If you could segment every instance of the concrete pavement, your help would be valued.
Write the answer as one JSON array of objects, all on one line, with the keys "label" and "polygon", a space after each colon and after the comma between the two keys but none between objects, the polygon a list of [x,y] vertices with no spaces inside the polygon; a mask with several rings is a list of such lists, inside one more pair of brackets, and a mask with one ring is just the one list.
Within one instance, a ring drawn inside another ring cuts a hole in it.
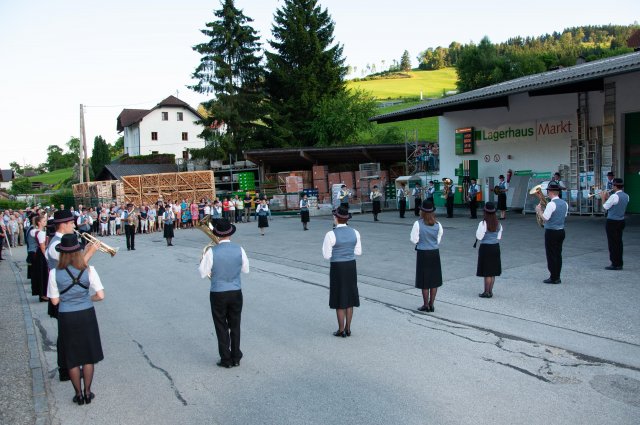
[{"label": "concrete pavement", "polygon": [[[47,384],[52,423],[190,423],[472,423],[634,423],[640,412],[640,322],[637,304],[640,287],[637,259],[640,252],[640,220],[632,216],[625,231],[625,271],[609,272],[602,269],[608,262],[603,218],[569,218],[561,286],[540,283],[547,276],[542,235],[532,216],[511,215],[503,224],[503,276],[497,278],[492,300],[477,298],[483,282],[475,276],[476,251],[472,247],[476,223],[459,210],[454,219],[441,218],[445,231],[441,251],[445,272],[434,314],[426,315],[413,311],[420,303],[419,291],[412,287],[416,253],[408,239],[413,217],[402,220],[393,212],[383,213],[379,224],[371,222],[371,215],[355,215],[351,224],[362,233],[364,253],[358,262],[362,306],[354,313],[353,336],[344,340],[330,336],[336,325],[333,312],[328,309],[328,263],[321,258],[321,241],[330,224],[329,218],[313,217],[307,233],[296,218],[274,218],[266,236],[260,238],[256,223],[240,224],[234,239],[246,248],[253,271],[244,278],[243,349],[245,356],[240,367],[229,370],[216,368],[215,338],[209,310],[207,282],[199,279],[195,269],[207,237],[195,230],[177,231],[173,249],[166,247],[160,234],[137,236],[136,251],[121,251],[114,259],[97,253],[93,260],[105,284],[107,300],[96,305],[106,359],[96,366],[95,403],[82,407],[71,404],[72,385],[55,380],[55,353],[47,342],[55,339],[57,324],[46,316],[46,307],[30,297],[28,305],[39,328],[38,335]],[[113,237],[106,242],[123,247],[124,239]]]}]

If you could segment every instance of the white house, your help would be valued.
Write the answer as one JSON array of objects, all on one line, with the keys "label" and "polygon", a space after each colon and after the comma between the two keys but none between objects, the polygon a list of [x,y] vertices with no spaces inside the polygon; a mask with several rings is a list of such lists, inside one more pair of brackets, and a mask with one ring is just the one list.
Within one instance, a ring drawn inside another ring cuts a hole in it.
[{"label": "white house", "polygon": [[9,169],[7,170],[0,170],[0,189],[9,190],[11,189],[13,181],[15,178],[15,174],[14,170]]},{"label": "white house", "polygon": [[205,147],[205,140],[197,137],[203,130],[203,126],[194,122],[202,119],[201,115],[185,102],[173,96],[169,96],[150,110],[140,109],[123,109],[117,119],[117,132],[124,132],[124,153],[132,156],[139,155],[147,155],[155,153],[168,154],[173,154],[178,158],[188,158],[188,149]]}]

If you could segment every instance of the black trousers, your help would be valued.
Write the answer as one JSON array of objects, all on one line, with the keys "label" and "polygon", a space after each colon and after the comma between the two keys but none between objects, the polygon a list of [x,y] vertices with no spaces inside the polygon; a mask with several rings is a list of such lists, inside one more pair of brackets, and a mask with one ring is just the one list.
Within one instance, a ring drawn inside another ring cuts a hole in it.
[{"label": "black trousers", "polygon": [[475,196],[473,197],[472,197],[469,203],[471,218],[477,218],[477,201]]},{"label": "black trousers", "polygon": [[422,203],[422,199],[418,197],[417,197],[413,199],[415,203],[414,208],[414,212],[415,216],[419,216],[420,207]]},{"label": "black trousers", "polygon": [[562,247],[565,236],[565,229],[557,230],[545,229],[545,246],[548,270],[549,270],[551,280],[559,280],[562,266]]},{"label": "black trousers", "polygon": [[454,217],[453,216],[453,209],[454,197],[452,196],[448,197],[447,196],[446,203],[447,217],[450,218]]},{"label": "black trousers", "polygon": [[134,249],[135,247],[135,230],[136,232],[135,226],[131,225],[125,224],[124,229],[125,229],[126,243],[127,249]]},{"label": "black trousers", "polygon": [[400,218],[404,218],[405,217],[406,207],[406,198],[399,198],[398,203],[399,201],[399,212]]},{"label": "black trousers", "polygon": [[625,227],[625,220],[614,220],[608,219],[606,222],[606,232],[610,257],[611,265],[615,267],[623,267],[623,240],[622,242],[623,231]]},{"label": "black trousers", "polygon": [[241,314],[243,303],[243,299],[241,290],[217,292],[210,292],[210,299],[211,311],[218,342],[218,348],[221,361],[225,365],[240,361],[242,354],[240,350],[240,334]]}]

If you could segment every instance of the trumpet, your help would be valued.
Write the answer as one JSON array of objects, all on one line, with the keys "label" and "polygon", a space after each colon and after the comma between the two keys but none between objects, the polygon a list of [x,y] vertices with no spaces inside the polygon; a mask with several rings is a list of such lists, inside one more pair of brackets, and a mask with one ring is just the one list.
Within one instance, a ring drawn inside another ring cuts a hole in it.
[{"label": "trumpet", "polygon": [[74,230],[78,237],[84,239],[88,243],[97,245],[98,250],[105,253],[108,253],[111,257],[115,256],[119,248],[115,248],[111,247],[88,233],[81,233],[76,230]]}]

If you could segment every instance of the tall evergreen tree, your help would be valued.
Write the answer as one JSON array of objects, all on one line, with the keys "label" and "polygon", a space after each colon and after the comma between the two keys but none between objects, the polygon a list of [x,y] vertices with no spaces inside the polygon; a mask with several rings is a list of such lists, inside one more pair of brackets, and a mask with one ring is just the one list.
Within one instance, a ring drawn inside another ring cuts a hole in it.
[{"label": "tall evergreen tree", "polygon": [[[263,88],[263,70],[261,63],[259,36],[250,24],[253,20],[243,14],[243,11],[236,8],[233,0],[222,0],[221,9],[214,11],[215,21],[205,24],[207,28],[200,31],[210,39],[193,47],[202,57],[192,77],[199,82],[189,88],[200,93],[213,94],[215,98],[203,104],[207,113],[202,122],[206,128],[200,136],[213,143],[219,143],[221,137],[225,139],[225,149],[237,154],[247,148],[256,146],[255,135],[263,114],[264,93]],[[223,122],[226,126],[226,134],[220,137],[216,128]],[[224,152],[216,150],[219,154]]]},{"label": "tall evergreen tree", "polygon": [[408,50],[405,50],[402,55],[400,63],[400,66],[401,70],[406,72],[411,70],[411,61],[410,56]]},{"label": "tall evergreen tree", "polygon": [[92,170],[94,175],[98,175],[102,171],[103,167],[111,162],[110,151],[109,146],[103,138],[99,135],[94,138],[94,144],[90,161]]},{"label": "tall evergreen tree", "polygon": [[312,146],[317,142],[311,129],[317,111],[316,107],[325,97],[333,97],[344,92],[345,88],[343,80],[348,68],[344,65],[343,48],[339,43],[334,44],[334,24],[327,10],[321,8],[316,0],[284,0],[282,7],[275,12],[272,28],[273,40],[269,41],[273,52],[266,52],[267,64],[266,87],[270,103],[269,117],[266,121],[271,129],[271,146]]}]

